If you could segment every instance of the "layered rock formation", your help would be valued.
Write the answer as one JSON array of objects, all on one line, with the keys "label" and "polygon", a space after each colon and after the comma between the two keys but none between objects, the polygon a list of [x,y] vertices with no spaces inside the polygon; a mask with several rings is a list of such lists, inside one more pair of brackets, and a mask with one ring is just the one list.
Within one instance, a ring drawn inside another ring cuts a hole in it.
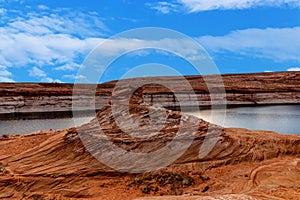
[{"label": "layered rock formation", "polygon": [[[0,199],[99,199],[103,200],[122,199],[207,199],[300,199],[300,135],[282,135],[267,131],[252,131],[244,129],[228,129],[207,122],[193,116],[160,107],[177,107],[178,99],[187,99],[182,102],[195,103],[195,99],[189,98],[184,85],[178,83],[176,77],[168,77],[161,80],[173,84],[176,91],[181,97],[172,97],[174,91],[157,84],[150,84],[136,88],[131,86],[139,85],[141,79],[132,79],[118,87],[111,99],[112,89],[118,82],[114,82],[98,85],[96,103],[99,107],[96,118],[79,127],[58,131],[41,131],[34,133],[16,136],[0,136]],[[228,100],[231,104],[288,103],[297,103],[299,99],[300,72],[281,73],[246,75],[223,75]],[[8,110],[16,112],[27,112],[34,108],[36,113],[45,109],[49,111],[69,111],[71,104],[72,85],[58,84],[30,84],[26,85],[16,84],[4,84],[2,90],[3,98],[10,98],[12,103],[17,101],[17,96],[23,96],[25,104],[8,103],[1,109],[4,113]],[[207,98],[208,89],[200,77],[187,77],[197,95],[197,100],[203,105],[211,101]],[[79,85],[80,95],[77,99],[78,109],[88,107],[93,101],[93,92],[90,85]],[[206,82],[217,83],[215,75],[205,78]],[[32,100],[42,97],[40,101]],[[130,99],[125,97],[131,93]]]},{"label": "layered rock formation", "polygon": [[39,113],[68,112],[72,112],[72,100],[76,105],[81,105],[84,107],[78,110],[85,110],[85,106],[90,105],[91,99],[93,99],[95,95],[102,96],[98,100],[96,107],[101,107],[109,101],[111,93],[111,89],[114,85],[113,83],[109,83],[103,84],[98,86],[97,92],[91,90],[91,85],[80,85],[80,98],[73,97],[73,84],[45,83],[0,83],[0,91],[1,95],[0,100],[0,114],[25,113]]},{"label": "layered rock formation", "polygon": [[[117,90],[124,90],[131,93],[138,89],[135,86],[141,85],[145,104],[158,105],[165,107],[174,108],[179,107],[178,99],[180,99],[181,106],[196,106],[194,105],[207,106],[214,104],[243,105],[266,104],[285,104],[300,103],[300,72],[283,72],[281,73],[266,73],[248,74],[222,75],[222,80],[217,76],[206,76],[204,79],[200,76],[190,76],[184,77],[191,85],[182,84],[182,77],[164,77],[128,79],[119,86]],[[113,81],[96,86],[94,85],[76,85],[76,95],[73,95],[73,84],[61,84],[55,83],[51,84],[41,83],[0,83],[0,113],[4,114],[11,113],[54,112],[68,112],[72,111],[72,100],[76,110],[93,110],[94,105],[96,109],[101,109],[110,99],[117,81]],[[165,83],[173,86],[171,90],[166,90],[166,87],[154,83]],[[155,84],[140,85],[142,82]],[[221,91],[227,91],[223,94],[220,94]],[[193,91],[190,90],[190,85]]]},{"label": "layered rock formation", "polygon": [[[70,199],[74,198],[103,199],[131,199],[150,196],[163,196],[149,199],[270,199],[297,199],[300,194],[299,182],[300,178],[300,135],[280,135],[276,133],[263,131],[251,131],[244,129],[226,129],[209,123],[195,117],[178,112],[144,105],[135,104],[140,98],[133,98],[129,113],[121,104],[117,110],[108,105],[102,108],[91,122],[80,127],[60,131],[40,132],[33,134],[1,138],[0,145],[5,148],[0,149],[0,160],[2,169],[0,174],[0,198],[17,199],[31,199],[35,198],[46,199]],[[156,156],[151,152],[157,152],[176,140],[177,148],[169,147]],[[201,148],[205,143],[213,145],[205,154],[201,153]],[[181,155],[178,147],[184,146],[187,141],[191,142],[189,147]],[[119,153],[111,151],[112,144],[125,151]],[[125,173],[121,171],[135,172],[135,168],[147,174]],[[156,171],[147,172],[158,166],[165,167]],[[137,153],[146,153],[149,157],[139,157]],[[30,141],[27,146],[22,145],[26,142]],[[132,153],[137,156],[127,156]]]}]

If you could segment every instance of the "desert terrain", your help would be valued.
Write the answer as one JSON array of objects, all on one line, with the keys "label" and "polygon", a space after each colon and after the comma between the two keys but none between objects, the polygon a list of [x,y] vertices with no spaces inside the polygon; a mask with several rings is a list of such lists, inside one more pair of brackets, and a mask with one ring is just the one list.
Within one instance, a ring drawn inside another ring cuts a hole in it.
[{"label": "desert terrain", "polygon": [[[99,199],[103,200],[120,199],[129,200],[133,199],[146,200],[174,199],[183,200],[206,199],[300,199],[300,135],[289,135],[266,131],[257,131],[238,128],[224,128],[187,114],[167,109],[178,107],[177,100],[171,97],[172,93],[163,87],[155,85],[143,87],[132,94],[129,109],[130,117],[126,115],[127,109],[122,105],[123,101],[116,101],[121,104],[116,111],[109,101],[115,81],[97,86],[99,108],[95,118],[88,123],[81,126],[63,130],[43,130],[32,133],[0,137],[0,199]],[[247,75],[222,75],[225,88],[227,101],[230,105],[259,104],[295,104],[300,102],[300,72],[288,72],[286,73],[266,73]],[[70,111],[72,103],[72,85],[56,84],[0,84],[1,92],[1,107],[2,116],[11,112],[41,112]],[[156,159],[142,160],[128,155],[132,153],[152,153],[171,144],[174,140],[178,146],[184,146],[186,141],[190,142],[189,147],[181,154],[171,147],[170,152],[175,154],[174,161],[161,168],[149,170],[169,160],[169,152],[161,152]],[[209,105],[208,90],[203,80],[198,77],[187,77],[198,96],[198,101],[205,105]],[[96,156],[110,149],[111,144],[125,151],[118,155],[110,162],[110,153],[102,161]],[[81,85],[86,98],[79,100],[84,104],[92,93],[87,86]],[[206,144],[213,144],[204,154],[202,147]],[[162,107],[153,106],[160,102],[168,102]],[[175,83],[176,78],[170,77],[166,79]],[[185,88],[175,87],[184,94]],[[136,168],[140,169],[141,173],[135,172]],[[123,87],[119,94],[126,91]],[[216,79],[212,76],[209,80],[213,81]],[[122,128],[119,127],[119,122],[123,123]],[[117,167],[108,167],[108,163]],[[175,138],[179,132],[181,137]]]}]

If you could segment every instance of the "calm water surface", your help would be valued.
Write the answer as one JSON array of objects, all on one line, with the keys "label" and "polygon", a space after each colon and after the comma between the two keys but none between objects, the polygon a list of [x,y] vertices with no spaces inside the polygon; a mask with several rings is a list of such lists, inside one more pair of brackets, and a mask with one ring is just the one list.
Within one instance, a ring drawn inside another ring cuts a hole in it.
[{"label": "calm water surface", "polygon": [[[46,119],[16,120],[4,120],[0,121],[0,135],[5,134],[17,134],[33,132],[39,130],[49,130],[51,129],[56,130],[68,128],[75,127],[73,118],[61,118],[59,119]],[[82,116],[84,117],[80,117],[76,118],[76,124],[84,124],[89,122],[93,117],[91,116]]]},{"label": "calm water surface", "polygon": [[[289,105],[285,106],[271,106],[249,107],[232,108],[224,110],[219,109],[211,111],[212,110],[200,110],[200,112],[188,112],[191,114],[216,124],[226,127],[234,127],[245,128],[255,130],[269,130],[281,133],[285,133],[300,134],[300,105]],[[74,127],[74,122],[72,118],[65,118],[61,119],[44,119],[22,120],[4,120],[0,121],[0,135],[5,134],[18,134],[31,132],[39,130],[48,130],[52,129],[56,130]],[[76,123],[84,124],[90,121],[95,115],[87,115],[76,118]]]},{"label": "calm water surface", "polygon": [[[278,106],[268,106],[246,107],[232,108],[224,110],[216,109],[212,111],[208,110],[203,110],[197,113],[193,112],[188,113],[210,122],[226,127],[232,127],[245,128],[255,130],[269,130],[281,133],[296,134],[300,134],[300,105],[282,105]],[[226,117],[224,119],[224,113],[226,113]]]}]

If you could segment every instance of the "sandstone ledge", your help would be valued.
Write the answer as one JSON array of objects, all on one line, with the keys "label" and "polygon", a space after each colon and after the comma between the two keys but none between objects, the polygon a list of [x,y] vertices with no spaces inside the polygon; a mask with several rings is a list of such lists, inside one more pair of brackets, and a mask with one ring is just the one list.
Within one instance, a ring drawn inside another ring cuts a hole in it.
[{"label": "sandstone ledge", "polygon": [[[252,105],[287,104],[300,104],[300,72],[278,72],[274,73],[262,73],[246,74],[222,75],[224,85],[220,84],[217,76],[208,76],[204,79],[199,76],[187,76],[186,78],[194,90],[196,97],[187,92],[187,88],[181,84],[178,77],[164,77],[127,79],[124,85],[119,88],[120,91],[130,92],[137,89],[133,87],[141,82],[154,80],[158,82],[164,82],[174,86],[177,91],[171,91],[159,85],[148,85],[142,87],[143,99],[144,103],[175,109],[179,107],[179,104],[175,97],[173,92],[176,92],[181,101],[181,106],[194,106],[196,101],[201,106],[212,106],[211,98],[215,99],[214,104],[222,104],[226,101],[226,105]],[[112,81],[97,86],[96,92],[92,90],[93,85],[77,85],[76,88],[80,96],[72,96],[73,88],[73,84],[45,83],[0,83],[0,114],[5,117],[9,117],[8,113],[15,113],[12,117],[18,116],[18,113],[27,113],[60,112],[72,112],[72,101],[76,105],[76,109],[80,111],[93,110],[93,105],[99,111],[111,99],[111,95],[118,81]],[[217,93],[210,93],[205,83],[215,84],[214,87],[217,88],[225,86],[226,94],[226,99]],[[95,92],[96,96],[94,101]]]}]

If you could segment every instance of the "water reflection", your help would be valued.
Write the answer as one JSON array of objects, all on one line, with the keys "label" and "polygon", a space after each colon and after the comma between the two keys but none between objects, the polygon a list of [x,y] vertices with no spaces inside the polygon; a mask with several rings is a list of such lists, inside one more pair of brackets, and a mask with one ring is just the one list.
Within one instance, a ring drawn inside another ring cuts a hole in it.
[{"label": "water reflection", "polygon": [[[74,127],[74,122],[72,118],[62,118],[58,119],[46,119],[16,120],[4,120],[0,121],[0,135],[5,134],[19,134],[32,132],[40,130],[49,130],[51,129],[56,130]],[[77,123],[83,124],[88,122],[94,117],[90,116],[85,116],[83,117],[76,118],[76,123]]]},{"label": "water reflection", "polygon": [[[300,134],[300,105],[287,105],[285,106],[271,106],[249,107],[232,108],[225,110],[221,109],[209,110],[202,110],[198,113],[192,112],[188,113],[204,119],[205,120],[226,127],[234,127],[245,128],[255,130],[269,130],[281,133],[285,133]],[[18,134],[31,132],[39,130],[48,130],[52,129],[56,130],[74,127],[74,122],[72,118],[60,118],[58,119],[43,119],[21,120],[0,120],[0,135],[5,134]],[[94,113],[76,118],[76,123],[84,124],[90,121],[94,117]],[[226,116],[224,119],[224,112],[226,112]]]},{"label": "water reflection", "polygon": [[216,110],[212,111],[208,110],[203,110],[198,113],[191,112],[190,114],[194,115],[208,121],[225,127],[234,127],[245,128],[255,130],[269,130],[281,133],[285,133],[300,134],[300,124],[299,126],[300,118],[300,105],[283,105],[279,106],[266,106],[248,107],[230,108],[226,110],[226,115],[225,119],[222,119],[222,112],[225,112],[225,110]]}]

